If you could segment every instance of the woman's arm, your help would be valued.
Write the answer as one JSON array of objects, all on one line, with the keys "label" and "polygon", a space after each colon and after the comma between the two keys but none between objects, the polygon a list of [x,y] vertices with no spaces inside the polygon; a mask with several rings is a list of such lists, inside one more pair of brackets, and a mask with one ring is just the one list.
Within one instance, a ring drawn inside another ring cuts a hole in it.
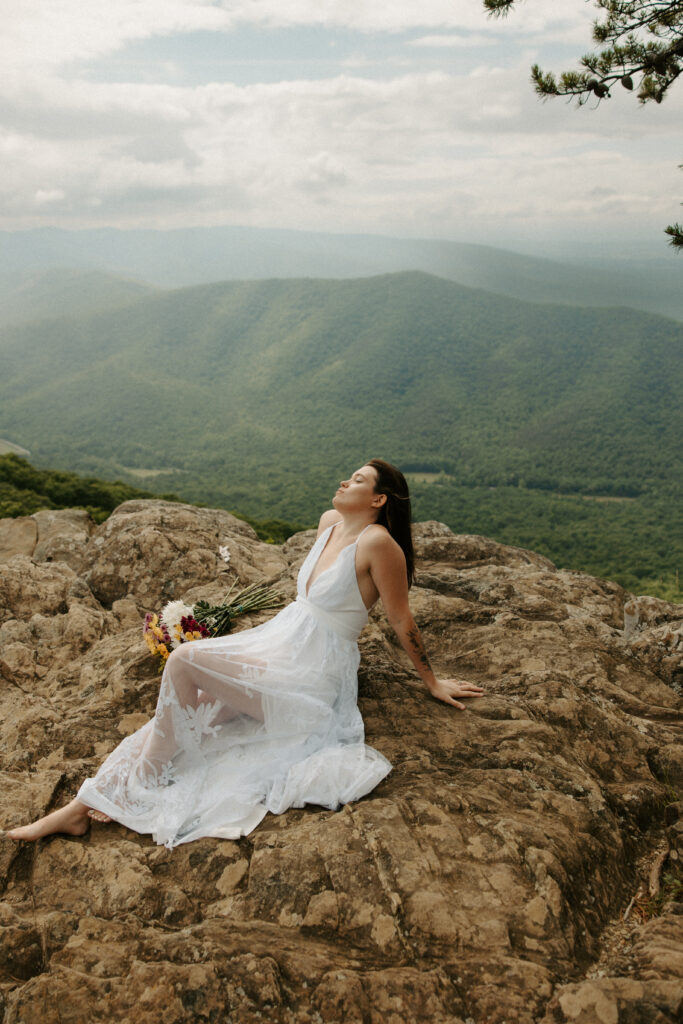
[{"label": "woman's arm", "polygon": [[483,695],[483,689],[477,685],[453,679],[437,680],[430,664],[421,635],[409,607],[405,556],[401,548],[386,531],[373,531],[368,540],[368,552],[370,563],[370,573],[379,593],[389,622],[431,695],[459,709],[464,709],[465,705],[457,701],[455,697],[471,697]]}]

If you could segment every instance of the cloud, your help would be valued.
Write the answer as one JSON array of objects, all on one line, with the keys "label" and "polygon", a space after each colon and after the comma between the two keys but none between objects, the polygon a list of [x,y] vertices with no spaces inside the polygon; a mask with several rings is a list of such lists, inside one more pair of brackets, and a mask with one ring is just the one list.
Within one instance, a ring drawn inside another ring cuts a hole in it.
[{"label": "cloud", "polygon": [[[504,23],[487,21],[479,0],[426,0],[419,4],[318,0],[244,0],[212,4],[201,0],[118,0],[84,6],[81,0],[23,0],[19,6],[0,0],[5,16],[2,42],[11,65],[0,95],[0,152],[3,162],[0,194],[6,227],[31,226],[47,222],[76,226],[111,223],[168,226],[198,223],[237,223],[343,231],[372,231],[457,237],[478,232],[523,232],[535,224],[627,221],[632,215],[660,226],[675,217],[680,176],[672,152],[682,104],[675,96],[644,114],[629,96],[619,96],[597,110],[578,110],[564,102],[540,103],[529,86],[528,69],[546,35],[587,31],[585,0],[530,0]],[[229,33],[246,24],[266,26],[277,36],[277,26],[343,27],[367,34],[368,51],[360,49],[353,71],[346,51],[329,77],[238,83],[224,80],[179,84],[174,62],[159,62],[173,80],[107,81],[100,60],[136,40],[198,32]],[[380,74],[370,43],[385,55]]]},{"label": "cloud", "polygon": [[6,73],[31,72],[37,74],[51,68],[58,68],[76,60],[94,59],[117,50],[131,41],[175,33],[198,31],[227,31],[233,22],[227,11],[203,0],[120,0],[84,5],[81,0],[57,0],[53,3],[46,3],[42,0],[22,0],[20,5],[11,0],[1,0],[0,5],[3,27],[0,43],[0,58]]},{"label": "cloud", "polygon": [[510,26],[512,32],[543,32],[550,26],[561,23],[567,27],[586,26],[587,20],[584,0],[564,0],[560,9],[557,0],[533,0],[521,5],[510,18],[493,19],[486,13],[480,0],[421,0],[414,2],[399,2],[392,0],[310,0],[244,0],[240,2],[224,0],[222,8],[234,22],[278,26],[318,25],[331,28],[340,27],[365,32],[399,32],[430,27],[473,30],[487,28],[493,25]]},{"label": "cloud", "polygon": [[38,206],[58,202],[65,198],[65,192],[61,189],[38,189],[34,196],[34,201]]},{"label": "cloud", "polygon": [[411,46],[439,49],[454,48],[482,47],[491,46],[496,43],[496,38],[493,33],[487,35],[473,33],[464,35],[449,33],[451,34],[430,35],[420,36],[409,41]]},{"label": "cloud", "polygon": [[429,28],[490,32],[504,28],[511,40],[520,34],[542,34],[561,29],[564,40],[578,33],[587,40],[589,22],[583,0],[564,0],[560,9],[557,0],[530,0],[506,20],[488,18],[480,0],[423,0],[413,3],[398,3],[394,0],[276,0],[223,0],[222,4],[206,0],[114,0],[84,5],[82,0],[59,0],[50,4],[42,0],[0,0],[3,31],[0,41],[0,57],[4,72],[10,79],[22,74],[36,74],[77,61],[93,60],[116,51],[133,41],[194,32],[228,32],[245,25],[272,29],[315,26],[330,29],[341,28],[358,32],[400,32]]},{"label": "cloud", "polygon": [[[82,201],[101,218],[124,207],[126,196],[136,217],[147,214],[156,221],[166,200],[165,222],[191,223],[198,208],[204,218],[339,230],[350,227],[397,231],[404,219],[412,230],[422,216],[426,228],[457,231],[463,220],[552,216],[561,208],[580,216],[601,208],[605,199],[589,189],[608,180],[618,193],[652,195],[651,180],[662,179],[662,162],[652,155],[634,164],[607,148],[609,140],[621,143],[620,110],[591,112],[539,104],[528,90],[521,70],[480,68],[469,74],[417,73],[381,80],[345,75],[318,81],[304,80],[243,86],[220,82],[188,89],[174,86],[64,83],[52,95],[53,115],[63,135],[47,139],[12,131],[1,138],[5,171],[1,187],[6,208],[31,216],[37,195],[46,196],[42,204],[70,216]],[[673,129],[675,111],[642,125],[652,139]]]}]

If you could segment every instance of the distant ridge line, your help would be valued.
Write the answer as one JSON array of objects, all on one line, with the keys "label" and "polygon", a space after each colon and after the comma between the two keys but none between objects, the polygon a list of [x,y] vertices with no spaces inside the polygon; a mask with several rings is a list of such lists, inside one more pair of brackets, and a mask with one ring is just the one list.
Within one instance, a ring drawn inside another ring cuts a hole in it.
[{"label": "distant ridge line", "polygon": [[0,279],[14,272],[72,268],[125,276],[163,288],[176,288],[222,281],[307,278],[326,279],[350,279],[414,270],[430,274],[467,286],[534,303],[631,308],[683,320],[683,294],[680,265],[675,256],[654,260],[642,259],[600,260],[588,249],[581,261],[521,253],[472,242],[403,238],[375,235],[322,233],[237,226],[216,226],[159,230],[99,228],[76,231],[53,227],[0,233]]}]

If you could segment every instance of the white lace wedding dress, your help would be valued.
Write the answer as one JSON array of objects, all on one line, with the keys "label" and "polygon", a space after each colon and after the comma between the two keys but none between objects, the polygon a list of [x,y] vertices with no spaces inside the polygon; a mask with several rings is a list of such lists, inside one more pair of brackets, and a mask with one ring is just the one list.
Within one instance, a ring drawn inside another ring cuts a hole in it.
[{"label": "white lace wedding dress", "polygon": [[364,742],[364,727],[357,703],[358,636],[368,617],[358,586],[355,568],[356,541],[341,550],[335,562],[314,580],[307,594],[308,582],[335,524],[321,533],[298,572],[297,599],[264,624],[237,634],[180,645],[166,662],[154,718],[119,744],[92,779],[85,780],[78,793],[78,799],[139,833],[151,833],[156,842],[170,848],[206,836],[235,839],[252,831],[268,811],[276,814],[309,803],[333,809],[368,793],[392,769],[389,760]]}]

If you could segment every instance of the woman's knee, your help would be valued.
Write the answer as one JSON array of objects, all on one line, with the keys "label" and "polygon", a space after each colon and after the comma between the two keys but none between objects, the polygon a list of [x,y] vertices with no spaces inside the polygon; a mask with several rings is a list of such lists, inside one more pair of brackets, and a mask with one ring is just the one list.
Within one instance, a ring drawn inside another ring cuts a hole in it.
[{"label": "woman's knee", "polygon": [[172,650],[167,660],[167,665],[172,668],[190,664],[192,660],[191,655],[189,650],[190,644],[186,643],[187,644],[182,644]]},{"label": "woman's knee", "polygon": [[168,682],[178,693],[182,692],[187,695],[188,688],[197,689],[192,662],[184,648],[191,646],[187,644],[180,646],[172,651],[166,663],[166,678]]}]

